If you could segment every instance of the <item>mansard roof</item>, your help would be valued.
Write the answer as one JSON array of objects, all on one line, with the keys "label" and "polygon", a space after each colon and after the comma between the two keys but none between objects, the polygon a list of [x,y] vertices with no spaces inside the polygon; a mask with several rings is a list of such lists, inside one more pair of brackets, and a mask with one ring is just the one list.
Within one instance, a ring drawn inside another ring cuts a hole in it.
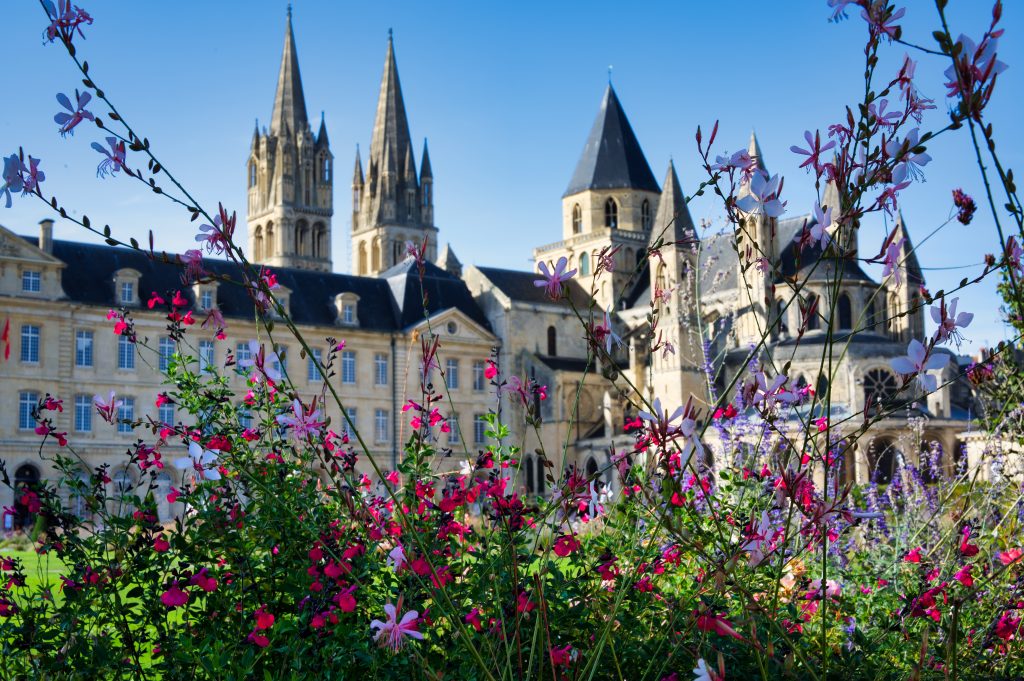
[{"label": "mansard roof", "polygon": [[[548,296],[544,288],[535,286],[534,282],[542,276],[538,273],[479,266],[477,268],[495,287],[513,301],[520,302],[542,304],[557,304],[564,305],[565,301],[552,301]],[[571,298],[578,308],[582,306],[589,306],[590,297],[574,278],[563,284],[567,289]]]},{"label": "mansard roof", "polygon": [[[410,259],[389,271],[381,278],[286,268],[274,268],[279,284],[291,292],[288,307],[290,317],[299,326],[334,326],[337,314],[333,299],[339,294],[349,292],[358,295],[357,316],[360,328],[384,332],[399,331],[423,319],[425,315],[418,275]],[[180,291],[191,303],[195,303],[192,288],[181,283],[181,267],[150,258],[147,254],[125,248],[55,239],[52,254],[67,265],[62,272],[62,287],[72,302],[108,309],[117,305],[113,281],[114,273],[126,267],[140,272],[139,295],[145,301],[153,290],[162,295],[169,291]],[[427,295],[427,314],[431,315],[455,307],[486,329],[490,329],[485,316],[476,304],[464,282],[427,262],[424,284]],[[244,287],[233,283],[222,282],[217,288],[217,306],[225,317],[253,321],[254,307]],[[226,276],[233,282],[241,282],[241,271],[238,265],[224,260],[204,259],[204,268],[216,276]],[[38,238],[21,236],[25,242],[36,246]]]},{"label": "mansard roof", "polygon": [[291,10],[289,6],[286,23],[285,39],[273,111],[271,119],[271,134],[276,135],[286,132],[293,134],[305,132],[309,127],[292,25]]},{"label": "mansard roof", "polygon": [[610,83],[605,92],[600,109],[568,187],[563,196],[567,196],[591,189],[634,189],[657,193],[661,191],[614,90]]}]

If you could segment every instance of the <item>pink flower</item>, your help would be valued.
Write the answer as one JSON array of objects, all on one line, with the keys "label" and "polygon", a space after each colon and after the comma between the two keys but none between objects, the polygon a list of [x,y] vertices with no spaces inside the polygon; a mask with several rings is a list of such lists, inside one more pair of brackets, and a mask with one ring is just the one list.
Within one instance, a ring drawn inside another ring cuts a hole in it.
[{"label": "pink flower", "polygon": [[920,168],[926,165],[932,160],[930,155],[924,152],[915,153],[914,149],[919,146],[919,130],[915,128],[910,130],[902,142],[894,138],[885,145],[886,154],[893,159],[898,157],[899,161],[892,171],[892,182],[901,183],[908,179],[921,180],[924,176]]},{"label": "pink flower", "polygon": [[187,603],[189,599],[189,594],[181,589],[178,585],[178,582],[176,582],[161,595],[161,602],[168,608],[173,609],[181,606]]},{"label": "pink flower", "polygon": [[971,572],[973,565],[968,564],[959,569],[954,575],[954,579],[961,582],[966,587],[971,587],[974,583],[973,577],[971,576]]},{"label": "pink flower", "polygon": [[154,550],[158,553],[163,553],[169,550],[170,545],[168,541],[161,535],[159,535],[155,538],[153,546]]},{"label": "pink flower", "polygon": [[742,211],[752,214],[763,214],[768,217],[776,218],[785,213],[785,202],[780,201],[778,197],[781,192],[781,183],[778,175],[770,177],[762,170],[757,169],[752,175],[748,185],[747,185],[749,193],[737,200],[735,205]]},{"label": "pink flower", "polygon": [[889,6],[888,0],[868,0],[861,12],[862,18],[868,22],[871,34],[876,37],[885,36],[890,41],[899,38],[901,28],[893,23],[903,17],[906,12],[905,8],[894,9]]},{"label": "pink flower", "polygon": [[217,581],[215,578],[208,575],[208,569],[204,567],[196,574],[191,577],[190,584],[194,586],[197,586],[207,593],[211,593],[217,589]]},{"label": "pink flower", "polygon": [[572,654],[571,655],[572,645],[567,645],[562,648],[558,648],[552,647],[550,650],[550,657],[553,666],[568,666],[571,664]]},{"label": "pink flower", "polygon": [[105,403],[99,395],[94,396],[94,404],[98,413],[103,419],[109,423],[113,423],[117,411],[123,404],[123,402],[115,399],[115,392],[111,391],[109,395],[109,400]]},{"label": "pink flower", "polygon": [[952,300],[947,308],[944,296],[940,301],[940,305],[931,307],[930,311],[932,319],[938,326],[935,337],[937,343],[944,343],[950,339],[959,347],[963,338],[958,329],[967,327],[973,319],[973,313],[965,312],[956,313],[958,298]]},{"label": "pink flower", "polygon": [[913,563],[921,563],[921,547],[916,547],[907,553],[904,558],[904,562]]},{"label": "pink flower", "polygon": [[73,106],[69,98],[64,93],[58,93],[56,97],[58,102],[71,113],[58,112],[54,117],[54,121],[61,126],[60,133],[62,137],[69,133],[73,134],[73,129],[84,120],[95,121],[94,115],[85,109],[92,96],[89,92],[80,93],[76,88],[75,93],[76,102]]},{"label": "pink flower", "polygon": [[900,257],[902,249],[906,239],[902,237],[899,239],[891,242],[885,247],[884,254],[884,267],[882,275],[883,280],[891,274],[893,277],[893,283],[895,288],[899,288],[902,282],[901,271],[898,267],[900,264]]},{"label": "pink flower", "polygon": [[544,278],[535,280],[533,284],[537,287],[544,287],[551,300],[556,300],[560,298],[562,293],[562,283],[572,278],[578,272],[574,269],[566,272],[568,264],[567,258],[563,256],[556,263],[553,271],[549,269],[547,263],[543,261],[538,262],[538,267],[541,273]]},{"label": "pink flower", "polygon": [[386,561],[386,565],[392,568],[396,574],[397,573],[407,566],[407,560],[402,545],[397,545],[389,552]]},{"label": "pink flower", "polygon": [[243,369],[253,369],[249,377],[255,384],[264,379],[275,382],[281,379],[280,371],[275,366],[281,362],[276,352],[267,353],[264,346],[254,339],[248,342],[249,358],[238,361],[238,366]]},{"label": "pink flower", "polygon": [[299,444],[303,443],[308,437],[312,437],[318,434],[325,423],[319,420],[322,413],[315,408],[316,400],[310,405],[309,409],[305,409],[300,400],[296,398],[293,402],[293,414],[282,414],[277,416],[277,421],[279,425],[290,428],[292,436]]},{"label": "pink flower", "polygon": [[197,249],[188,249],[179,258],[184,266],[184,270],[181,277],[182,281],[185,285],[189,285],[207,275],[203,265],[203,259],[202,252]]},{"label": "pink flower", "polygon": [[562,535],[554,542],[553,549],[554,553],[561,557],[566,557],[579,549],[581,545],[579,541],[571,535]]},{"label": "pink flower", "polygon": [[43,6],[51,22],[45,32],[48,41],[52,43],[58,37],[70,44],[76,31],[84,40],[84,35],[81,29],[81,25],[86,24],[91,25],[93,21],[92,17],[84,10],[71,4],[71,0],[58,0],[55,7],[52,0],[43,0]]},{"label": "pink flower", "polygon": [[491,360],[487,360],[487,365],[484,371],[484,375],[487,380],[492,380],[497,374],[497,367],[495,363]]},{"label": "pink flower", "polygon": [[113,176],[122,169],[128,170],[125,163],[126,157],[125,143],[112,136],[105,138],[110,148],[109,151],[98,143],[94,142],[90,146],[105,157],[98,166],[97,171],[97,177]]},{"label": "pink flower", "polygon": [[998,637],[1004,641],[1008,641],[1013,638],[1020,626],[1021,622],[1021,618],[1015,616],[1010,612],[1004,612],[1000,617],[995,627],[994,632]]},{"label": "pink flower", "polygon": [[231,249],[236,223],[236,213],[234,212],[229,216],[222,204],[218,204],[218,215],[214,217],[214,225],[201,224],[200,229],[201,233],[196,235],[195,240],[200,243],[206,242],[205,246],[208,253],[224,253]]},{"label": "pink flower", "polygon": [[225,330],[227,325],[221,312],[219,309],[214,308],[207,311],[206,319],[202,322],[201,327],[206,329],[208,325],[217,330],[215,334],[217,339],[222,340],[226,338]]},{"label": "pink flower", "polygon": [[266,630],[273,626],[275,619],[274,615],[265,611],[265,610],[262,606],[253,614],[256,621],[255,626],[256,630]]},{"label": "pink flower", "polygon": [[383,607],[388,618],[384,621],[374,619],[370,625],[372,629],[377,629],[373,639],[382,647],[386,647],[396,652],[404,645],[406,636],[419,640],[423,640],[423,634],[416,629],[419,615],[417,611],[411,610],[400,616],[399,613],[402,606],[402,597],[398,601],[397,606],[389,603]]},{"label": "pink flower", "polygon": [[908,356],[891,359],[890,364],[894,371],[905,376],[916,375],[921,388],[926,392],[932,392],[936,390],[937,384],[937,378],[927,372],[945,367],[949,361],[947,356],[936,354],[931,354],[920,341],[913,339],[908,346]]},{"label": "pink flower", "polygon": [[998,554],[999,561],[1005,566],[1008,566],[1017,562],[1019,562],[1024,554],[1021,550],[1022,549],[1014,548]]},{"label": "pink flower", "polygon": [[737,639],[742,640],[742,637],[725,618],[723,615],[705,613],[697,615],[697,627],[702,631],[714,633],[723,636],[729,636]]},{"label": "pink flower", "polygon": [[835,147],[835,141],[830,141],[822,147],[820,137],[820,132],[816,131],[813,135],[809,131],[805,131],[805,139],[808,145],[806,150],[795,145],[790,147],[791,152],[809,157],[798,167],[803,168],[811,165],[819,178],[823,172],[824,168],[821,162],[820,157],[821,153],[831,149]]}]

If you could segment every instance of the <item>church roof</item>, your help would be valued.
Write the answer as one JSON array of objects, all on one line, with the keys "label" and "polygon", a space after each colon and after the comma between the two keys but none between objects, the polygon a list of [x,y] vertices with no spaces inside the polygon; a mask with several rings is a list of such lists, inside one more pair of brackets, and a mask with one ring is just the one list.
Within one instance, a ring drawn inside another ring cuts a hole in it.
[{"label": "church roof", "polygon": [[[288,313],[297,325],[334,326],[337,314],[333,299],[340,293],[350,292],[358,295],[357,318],[360,328],[384,332],[397,331],[419,322],[425,317],[418,275],[410,259],[385,273],[387,278],[366,277],[301,269],[273,268],[278,284],[289,290]],[[144,301],[152,290],[162,294],[178,290],[191,304],[195,303],[192,287],[182,285],[179,266],[152,259],[145,253],[124,248],[55,239],[52,254],[67,265],[61,272],[63,289],[72,302],[109,309],[118,305],[113,284],[114,273],[127,267],[141,273],[138,289]],[[485,316],[476,304],[464,282],[427,262],[425,281],[427,296],[427,314],[431,315],[455,307],[485,328],[490,329]],[[253,320],[254,306],[244,286],[222,281],[217,288],[217,307],[227,319]],[[216,276],[225,275],[235,282],[241,281],[240,265],[220,259],[203,259],[204,268]],[[36,246],[38,238],[21,236],[27,242]]]},{"label": "church roof", "polygon": [[675,242],[680,245],[694,243],[698,238],[673,162],[670,161],[657,211],[653,225],[651,240],[652,245],[662,238],[667,242]]},{"label": "church roof", "polygon": [[289,6],[286,23],[285,39],[273,111],[271,118],[271,134],[280,134],[286,131],[292,133],[303,132],[309,127],[292,25],[291,10]]},{"label": "church roof", "polygon": [[900,250],[900,262],[906,271],[908,283],[913,287],[917,287],[925,284],[925,279],[914,247],[910,239],[901,210],[897,215],[896,224],[896,233],[893,241],[897,241],[901,238],[905,239]]},{"label": "church roof", "polygon": [[[535,286],[534,282],[542,276],[536,273],[488,267],[476,267],[480,272],[498,289],[513,301],[542,304],[564,304],[566,303],[552,301],[548,296],[544,288]],[[574,278],[564,284],[577,307],[589,305],[590,297]]]},{"label": "church roof", "polygon": [[563,196],[567,196],[591,189],[634,189],[658,193],[660,189],[613,88],[610,83],[605,92],[600,109],[568,187]]},{"label": "church roof", "polygon": [[392,36],[389,33],[386,57],[372,135],[368,163],[382,172],[403,161],[412,154],[409,126],[396,63]]},{"label": "church roof", "polygon": [[456,273],[461,271],[462,265],[451,247],[450,243],[446,243],[437,259],[436,264],[442,269],[451,273]]}]

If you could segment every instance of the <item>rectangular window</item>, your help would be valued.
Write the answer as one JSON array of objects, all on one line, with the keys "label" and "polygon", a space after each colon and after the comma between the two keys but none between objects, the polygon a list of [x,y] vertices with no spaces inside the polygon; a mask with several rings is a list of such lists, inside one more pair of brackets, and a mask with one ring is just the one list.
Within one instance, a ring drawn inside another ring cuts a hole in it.
[{"label": "rectangular window", "polygon": [[386,443],[389,439],[389,424],[388,411],[383,409],[375,409],[375,441],[378,443]]},{"label": "rectangular window", "polygon": [[75,361],[77,367],[93,367],[93,332],[86,330],[76,330]]},{"label": "rectangular window", "polygon": [[275,347],[275,353],[277,358],[272,364],[274,369],[283,375],[287,372],[287,356],[288,352],[287,347],[279,345]]},{"label": "rectangular window", "polygon": [[342,352],[341,369],[341,380],[342,384],[352,385],[356,384],[356,353],[353,351],[346,350]]},{"label": "rectangular window", "polygon": [[211,340],[202,340],[199,344],[199,364],[200,372],[205,373],[212,373],[215,363],[215,343]]},{"label": "rectangular window", "polygon": [[488,428],[488,424],[485,419],[486,415],[482,414],[476,414],[474,417],[474,443],[478,445],[484,444],[486,441],[486,432]]},{"label": "rectangular window", "polygon": [[236,352],[235,354],[236,362],[240,362],[244,360],[252,360],[252,355],[249,344],[246,342],[239,342],[236,346]]},{"label": "rectangular window", "polygon": [[159,421],[169,426],[173,426],[175,422],[175,408],[173,404],[169,403],[163,403],[158,410],[158,417]]},{"label": "rectangular window", "polygon": [[170,338],[164,337],[159,340],[159,352],[158,367],[161,372],[167,372],[176,349],[174,341]]},{"label": "rectangular window", "polygon": [[135,299],[134,292],[134,282],[121,282],[120,291],[120,300],[121,304],[126,305],[134,303]]},{"label": "rectangular window", "polygon": [[355,431],[358,427],[357,416],[357,408],[353,407],[350,407],[345,409],[350,421],[351,419],[352,426],[350,426],[347,420],[342,419],[342,432],[351,438],[355,438]]},{"label": "rectangular window", "polygon": [[23,325],[21,331],[21,351],[20,356],[21,362],[32,363],[39,363],[40,327],[32,325]]},{"label": "rectangular window", "polygon": [[448,441],[449,445],[455,445],[460,444],[458,414],[452,413],[448,420],[448,424],[450,428],[448,435]]},{"label": "rectangular window", "polygon": [[251,412],[248,406],[243,403],[239,407],[237,411],[239,423],[243,429],[251,429],[255,423]]},{"label": "rectangular window", "polygon": [[388,356],[385,354],[379,353],[375,355],[375,385],[380,386],[384,386],[388,384]]},{"label": "rectangular window", "polygon": [[92,431],[93,398],[88,395],[76,395],[74,406],[74,415],[75,431],[82,433],[87,433]]},{"label": "rectangular window", "polygon": [[33,417],[33,411],[38,403],[39,397],[37,393],[31,392],[21,392],[19,395],[19,428],[23,430],[35,429],[35,421]]},{"label": "rectangular window", "polygon": [[214,295],[212,290],[206,289],[201,291],[200,304],[202,310],[212,310],[214,307]]},{"label": "rectangular window", "polygon": [[343,311],[342,320],[344,324],[355,324],[355,305],[350,303],[343,304]]},{"label": "rectangular window", "polygon": [[127,336],[120,336],[118,342],[118,368],[131,370],[135,368],[135,346]]},{"label": "rectangular window", "polygon": [[322,351],[319,349],[312,349],[312,355],[307,356],[307,380],[310,382],[320,382],[322,379],[319,367],[322,363]]},{"label": "rectangular window", "polygon": [[121,397],[120,400],[122,404],[118,409],[118,420],[117,431],[120,433],[132,433],[132,428],[131,423],[135,418],[135,399],[132,397]]},{"label": "rectangular window", "polygon": [[22,272],[22,288],[23,292],[40,292],[41,288],[41,272],[37,271],[27,270]]},{"label": "rectangular window", "polygon": [[473,366],[473,391],[481,392],[486,389],[485,366],[485,361],[474,361]]},{"label": "rectangular window", "polygon": [[449,390],[455,390],[459,388],[459,364],[457,359],[448,359],[446,362],[446,382]]}]

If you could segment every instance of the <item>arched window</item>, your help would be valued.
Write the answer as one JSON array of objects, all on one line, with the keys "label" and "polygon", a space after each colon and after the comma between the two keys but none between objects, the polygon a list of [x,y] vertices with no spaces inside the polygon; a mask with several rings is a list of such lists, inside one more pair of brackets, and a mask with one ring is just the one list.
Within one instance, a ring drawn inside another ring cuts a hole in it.
[{"label": "arched window", "polygon": [[371,254],[372,267],[375,271],[379,271],[382,269],[381,264],[381,248],[379,237],[373,240]]},{"label": "arched window", "polygon": [[308,256],[310,253],[309,244],[310,238],[308,225],[304,220],[300,220],[296,225],[294,251],[297,256]]},{"label": "arched window", "polygon": [[275,240],[275,234],[273,221],[267,223],[265,229],[263,254],[263,258],[266,259],[273,256],[277,251]]},{"label": "arched window", "polygon": [[572,210],[572,234],[580,234],[582,231],[582,212],[579,204],[574,204]]},{"label": "arched window", "polygon": [[809,294],[807,298],[807,305],[806,309],[808,310],[807,327],[808,330],[816,330],[820,328],[820,311],[815,303],[818,301],[818,296],[814,294]]},{"label": "arched window", "polygon": [[536,490],[539,495],[543,496],[546,492],[546,486],[544,461],[541,456],[537,456],[534,460],[536,465]]},{"label": "arched window", "polygon": [[263,259],[263,235],[261,227],[257,225],[254,227],[253,248],[253,258],[257,263]]},{"label": "arched window", "polygon": [[828,395],[830,386],[828,378],[824,372],[819,374],[815,387],[816,395],[820,401],[825,402]]},{"label": "arched window", "polygon": [[327,256],[326,229],[323,223],[317,223],[313,228],[312,251],[314,257],[322,258]]},{"label": "arched window", "polygon": [[788,333],[788,327],[785,316],[786,312],[784,301],[781,298],[776,300],[775,312],[778,325],[778,333]]},{"label": "arched window", "polygon": [[875,298],[870,298],[867,304],[866,311],[866,327],[872,332],[877,332],[876,326],[878,323],[876,303]]},{"label": "arched window", "polygon": [[525,485],[527,493],[532,494],[535,492],[535,469],[532,455],[526,455],[521,465],[525,470]]},{"label": "arched window", "polygon": [[402,261],[403,243],[400,237],[393,242],[392,250],[393,250],[392,264],[397,264]]},{"label": "arched window", "polygon": [[14,527],[19,530],[31,527],[35,521],[35,514],[30,512],[28,506],[21,501],[24,491],[38,488],[40,480],[40,472],[33,464],[23,464],[15,471],[15,505]]},{"label": "arched window", "polygon": [[358,188],[353,188],[353,199],[352,204],[354,213],[358,213],[360,210],[360,204],[361,190]]},{"label": "arched window", "polygon": [[359,275],[366,275],[368,270],[368,259],[366,243],[364,242],[360,242],[358,248],[358,266],[357,270]]},{"label": "arched window", "polygon": [[250,163],[249,168],[249,187],[255,187],[257,183],[257,167],[255,163]]},{"label": "arched window", "polygon": [[579,266],[581,276],[590,276],[590,259],[588,253],[585,252],[580,255],[579,263],[580,267]]},{"label": "arched window", "polygon": [[612,198],[608,198],[605,203],[605,224],[606,228],[615,229],[618,227],[618,209],[616,201]]},{"label": "arched window", "polygon": [[557,356],[557,333],[554,326],[549,326],[547,330],[547,354],[552,357]]},{"label": "arched window", "polygon": [[871,449],[869,453],[870,479],[879,484],[887,484],[892,481],[898,457],[900,453],[897,447],[890,439],[880,439],[872,442]]},{"label": "arched window", "polygon": [[895,375],[887,369],[872,369],[865,374],[863,382],[865,408],[869,415],[873,414],[876,408],[884,408],[894,400],[899,390],[899,386]]},{"label": "arched window", "polygon": [[641,225],[644,230],[650,230],[652,218],[651,213],[650,200],[644,199],[641,206]]},{"label": "arched window", "polygon": [[598,472],[598,465],[596,461],[593,457],[588,457],[585,466],[586,478],[589,480],[593,480]]},{"label": "arched window", "polygon": [[853,325],[852,314],[852,305],[849,295],[845,293],[841,293],[837,302],[838,321],[839,329],[847,330],[852,329]]},{"label": "arched window", "polygon": [[331,179],[331,173],[330,160],[324,155],[321,159],[321,179],[323,183],[329,183]]}]

